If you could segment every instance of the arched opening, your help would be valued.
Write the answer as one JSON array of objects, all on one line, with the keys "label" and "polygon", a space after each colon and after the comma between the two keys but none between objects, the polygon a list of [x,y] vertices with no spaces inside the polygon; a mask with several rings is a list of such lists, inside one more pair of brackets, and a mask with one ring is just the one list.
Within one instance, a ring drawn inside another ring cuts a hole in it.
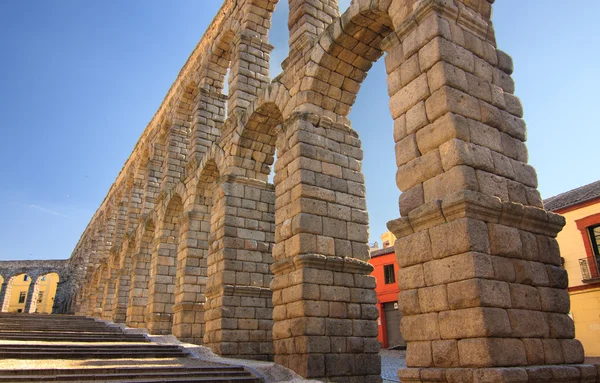
[{"label": "arched opening", "polygon": [[277,135],[283,121],[282,113],[275,104],[269,102],[262,105],[251,115],[243,129],[239,142],[239,150],[236,152],[237,158],[233,158],[234,164],[241,168],[245,169],[245,176],[249,178],[267,182],[272,172],[272,165],[274,164],[276,148],[276,141]]},{"label": "arched opening", "polygon": [[[361,170],[363,155],[360,140],[346,118],[371,65],[382,55],[381,41],[393,31],[391,19],[383,12],[366,11],[351,17],[348,13],[333,23],[312,50],[299,93],[295,96],[296,108],[285,122],[277,142],[278,158],[275,164],[276,224],[273,271],[275,275],[272,285],[274,310],[273,340],[276,352],[275,361],[292,369],[306,377],[327,376],[333,380],[337,377],[379,373],[375,294],[368,250],[368,216],[366,208],[364,180]],[[330,340],[338,336],[347,339],[360,334],[362,346],[355,349],[340,347],[332,340],[326,345],[335,350],[335,358],[322,360],[316,351],[321,345],[314,328],[323,329],[318,334]],[[363,328],[356,332],[354,311],[358,304],[361,308],[360,321]],[[354,13],[360,8],[357,0],[351,8]],[[360,368],[367,365],[372,366],[370,370]],[[343,328],[347,329],[345,333],[338,332]]]},{"label": "arched opening", "polygon": [[[499,63],[505,57],[495,49],[492,30],[484,16],[477,14],[478,27],[455,17],[468,2],[384,2],[356,0],[345,14],[329,28],[313,51],[302,83],[310,84],[297,110],[315,112],[296,125],[297,141],[308,144],[296,150],[303,170],[310,166],[311,152],[324,148],[315,173],[336,172],[345,176],[347,191],[332,187],[314,188],[313,174],[294,172],[302,181],[291,200],[305,199],[305,205],[278,220],[277,234],[290,234],[282,249],[279,236],[276,254],[283,259],[274,266],[276,277],[273,286],[284,285],[286,267],[295,267],[311,258],[310,253],[323,254],[319,248],[319,237],[334,237],[335,256],[349,255],[359,261],[369,260],[363,248],[368,231],[364,190],[361,168],[362,151],[358,136],[349,128],[347,136],[353,147],[344,146],[352,161],[340,169],[324,155],[335,154],[335,145],[328,146],[329,131],[322,116],[338,122],[344,121],[372,64],[386,51],[386,67],[390,110],[394,125],[396,185],[402,192],[399,203],[401,219],[389,223],[391,230],[401,239],[397,242],[401,295],[398,305],[405,315],[402,321],[408,345],[407,365],[411,367],[401,379],[410,380],[422,370],[415,367],[440,367],[420,357],[431,350],[431,342],[419,343],[419,334],[429,334],[438,324],[436,318],[427,324],[425,312],[435,318],[447,316],[444,325],[458,330],[435,338],[455,341],[476,336],[463,329],[468,315],[450,314],[445,287],[457,281],[476,284],[485,279],[500,284],[507,282],[504,276],[476,268],[498,255],[509,257],[497,260],[512,270],[511,258],[521,250],[509,254],[490,250],[490,244],[501,232],[518,244],[531,233],[511,220],[520,221],[524,214],[516,213],[499,228],[495,226],[509,206],[517,210],[527,204],[526,191],[535,186],[535,173],[501,139],[511,143],[511,147],[524,149],[524,126],[519,103],[512,96],[513,85],[507,72]],[[274,298],[275,309],[288,309],[274,328],[277,350],[292,342],[294,330],[286,332],[286,320],[293,320],[285,294],[289,285],[281,288],[282,296]],[[306,376],[313,372],[309,363],[296,363],[298,355],[283,352],[277,361]],[[485,356],[497,366],[519,347],[519,339],[502,339],[516,344],[513,350]],[[369,308],[368,321],[377,318],[372,291],[364,290],[363,308]],[[481,337],[519,338],[524,332],[490,334],[479,324],[473,326]],[[324,371],[328,376],[351,375],[352,371],[337,371],[326,361]],[[489,305],[477,291],[475,302],[469,304],[468,309]],[[351,214],[332,219],[334,203]],[[365,364],[376,361],[377,355],[367,352],[359,357]],[[358,253],[354,248],[344,251],[339,246],[348,240],[360,247]],[[360,273],[354,273],[354,280],[367,280],[368,267],[363,267]],[[284,206],[285,192],[277,189],[277,208]],[[443,291],[444,297],[423,296],[424,291]],[[375,323],[365,321],[370,334],[377,333]],[[463,255],[479,246],[484,255]],[[471,273],[457,264],[462,260],[475,270]],[[327,209],[327,214],[319,214],[319,209],[308,210],[317,204]],[[479,226],[482,240],[474,238],[474,226]],[[329,305],[343,300],[332,294]],[[320,300],[324,300],[325,286],[320,286]],[[289,165],[286,180],[294,179]],[[452,274],[439,278],[441,269]],[[481,360],[473,360],[472,366],[480,367]],[[466,367],[457,360],[451,367]],[[304,281],[304,289],[317,281]],[[483,314],[484,321],[492,321],[491,315]],[[510,293],[506,291],[500,296],[510,300]],[[461,242],[459,246],[447,245],[451,241]],[[545,268],[540,261],[535,267]],[[518,203],[519,208],[506,202]],[[418,281],[412,279],[420,272]]]},{"label": "arched opening", "polygon": [[231,110],[229,102],[231,75],[231,71],[232,45],[235,35],[232,31],[226,31],[221,33],[218,39],[214,44],[206,67],[206,74],[201,81],[202,88],[207,90],[201,101],[206,103],[206,112],[211,113],[211,120],[222,123],[227,119],[229,110]]},{"label": "arched opening", "polygon": [[[283,33],[269,33],[269,43],[274,46],[274,48],[270,56],[270,74],[271,80],[281,74],[283,63],[289,53],[288,40],[288,35]],[[279,1],[276,5],[271,17],[271,27],[269,31],[274,30],[274,31],[287,30],[289,7],[288,1]]]},{"label": "arched opening", "polygon": [[56,296],[57,286],[60,281],[59,274],[52,272],[39,276],[36,280],[29,312],[47,314],[52,314],[54,303]]},{"label": "arched opening", "polygon": [[[231,150],[233,155],[225,157],[224,174],[230,174],[221,177],[213,194],[208,262],[205,344],[220,355],[254,359],[268,360],[273,358],[272,329],[272,303],[270,289],[272,275],[269,267],[272,263],[272,246],[274,242],[274,187],[267,182],[275,151],[275,128],[282,122],[281,114],[274,103],[265,103],[252,113],[244,126],[240,126],[239,140]],[[248,330],[252,332],[252,337],[243,337]]]},{"label": "arched opening", "polygon": [[2,306],[2,312],[21,313],[26,313],[28,308],[27,304],[28,298],[31,298],[32,291],[30,291],[30,286],[32,286],[31,276],[25,273],[20,273],[9,278],[6,288],[6,292]]}]

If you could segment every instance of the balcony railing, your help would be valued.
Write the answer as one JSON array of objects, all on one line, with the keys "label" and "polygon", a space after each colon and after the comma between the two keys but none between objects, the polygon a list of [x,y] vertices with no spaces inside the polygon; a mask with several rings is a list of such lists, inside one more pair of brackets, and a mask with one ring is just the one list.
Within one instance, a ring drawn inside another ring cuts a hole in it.
[{"label": "balcony railing", "polygon": [[[597,270],[599,270],[597,260],[593,260],[591,261],[587,258],[579,259],[579,263],[582,277],[582,282],[597,282],[600,278],[597,274]],[[589,263],[593,263],[593,265]]]}]

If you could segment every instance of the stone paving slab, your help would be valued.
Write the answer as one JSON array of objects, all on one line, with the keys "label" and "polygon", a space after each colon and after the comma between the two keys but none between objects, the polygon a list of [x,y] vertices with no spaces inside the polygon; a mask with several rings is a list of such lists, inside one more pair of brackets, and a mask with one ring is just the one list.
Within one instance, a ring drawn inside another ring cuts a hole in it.
[{"label": "stone paving slab", "polygon": [[406,355],[406,351],[402,350],[390,350],[382,349],[380,353],[382,364],[382,378],[384,383],[400,382],[397,373],[398,369],[406,367],[406,363],[405,361]]}]

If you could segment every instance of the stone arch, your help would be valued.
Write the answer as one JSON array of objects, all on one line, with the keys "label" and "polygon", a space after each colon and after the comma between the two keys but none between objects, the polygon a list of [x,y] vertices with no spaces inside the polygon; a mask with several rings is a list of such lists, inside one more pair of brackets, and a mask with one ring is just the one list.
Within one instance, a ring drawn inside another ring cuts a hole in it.
[{"label": "stone arch", "polygon": [[[225,156],[224,171],[216,181],[216,186],[212,196],[212,209],[208,247],[205,317],[206,323],[206,331],[204,335],[204,343],[217,353],[223,355],[267,360],[272,359],[273,351],[271,339],[272,315],[271,294],[269,288],[271,277],[269,266],[272,262],[274,195],[272,185],[255,178],[249,178],[243,169],[228,165],[229,156]],[[252,337],[244,336],[248,328],[253,333]],[[211,182],[217,174],[206,178]]]},{"label": "stone arch", "polygon": [[[337,17],[337,0],[290,0],[290,53],[283,72],[261,100],[261,91],[267,88],[270,45],[266,41],[269,12],[276,0],[227,1],[159,110],[146,137],[154,146],[152,158],[162,165],[170,152],[168,134],[177,117],[178,92],[197,82],[196,104],[206,103],[205,110],[193,112],[194,118],[216,119],[198,132],[185,179],[188,195],[177,189],[179,175],[156,171],[145,213],[157,211],[156,228],[142,224],[138,232],[149,232],[145,245],[153,255],[150,280],[165,275],[172,286],[173,253],[177,252],[177,271],[183,268],[179,261],[203,250],[197,233],[210,209],[204,342],[221,355],[269,359],[276,351],[275,360],[308,378],[347,381],[379,381],[379,368],[374,281],[370,274],[364,179],[361,172],[362,148],[346,117],[372,64],[386,52],[390,106],[394,127],[401,219],[388,223],[397,241],[403,327],[407,329],[409,369],[400,375],[403,381],[450,380],[464,373],[469,381],[480,376],[523,375],[524,370],[486,370],[482,367],[532,364],[525,348],[545,348],[573,363],[584,353],[568,328],[561,336],[537,332],[541,328],[565,328],[567,302],[564,271],[559,268],[559,255],[554,238],[562,222],[541,209],[534,170],[526,164],[525,133],[521,104],[513,94],[511,58],[496,50],[490,16],[492,0],[354,0],[343,16]],[[541,282],[525,282],[555,306],[521,313],[510,304],[516,278],[501,271],[532,268],[549,277]],[[147,313],[150,332],[170,331],[168,303]],[[218,92],[231,65],[229,118],[222,123]],[[278,148],[276,190],[263,179],[274,146]],[[180,246],[171,246],[164,218],[186,213],[178,220],[183,237],[171,236]],[[189,291],[179,282],[182,312],[199,302],[197,290]],[[109,238],[110,197],[101,208],[107,212],[96,231]],[[216,184],[209,209],[208,193],[199,192],[200,185]],[[182,202],[177,214],[167,214],[177,194]],[[482,302],[484,289],[495,290],[494,302]],[[202,52],[210,45],[214,54],[205,62]],[[548,326],[525,326],[533,317],[535,324],[553,320]],[[164,303],[156,290],[151,302]],[[281,92],[286,96],[283,106],[275,95]],[[176,280],[188,274],[175,274]]]},{"label": "stone arch", "polygon": [[61,281],[60,274],[56,272],[47,272],[38,276],[35,281],[35,286],[30,301],[30,308],[28,312],[37,313],[44,313],[51,314],[53,311],[54,304],[57,294],[58,285]]},{"label": "stone arch", "polygon": [[219,34],[210,48],[210,52],[203,71],[204,75],[201,79],[201,88],[220,94],[224,92],[228,72],[231,65],[233,44],[235,37],[241,30],[240,23],[234,19],[228,19],[223,25]]},{"label": "stone arch", "polygon": [[4,277],[7,282],[2,302],[1,312],[27,312],[28,306],[28,301],[32,293],[29,286],[33,287],[34,282],[32,276],[24,270],[16,270],[9,273]]},{"label": "stone arch", "polygon": [[[276,139],[278,135],[278,129],[284,120],[279,105],[265,97],[260,104],[256,103],[254,108],[250,108],[248,118],[242,120],[234,137],[232,146],[227,161],[228,173],[244,176],[251,179],[255,179],[266,182],[268,179],[274,161],[274,157],[276,149]],[[277,94],[276,90],[273,92],[265,92],[269,95]]]},{"label": "stone arch", "polygon": [[170,334],[172,330],[172,322],[177,256],[179,250],[181,221],[183,213],[183,201],[181,196],[173,194],[159,216],[159,222],[154,239],[154,247],[151,260],[151,273],[149,287],[148,316],[148,330],[153,334]]},{"label": "stone arch", "polygon": [[[307,103],[317,105],[328,111],[334,112],[335,115],[347,116],[356,99],[360,87],[373,63],[383,56],[382,41],[394,31],[394,23],[388,12],[392,2],[388,1],[357,0],[353,2],[343,15],[332,23],[319,38],[312,50],[310,58],[304,69],[303,86],[304,90],[299,93],[301,99],[295,104],[299,107]],[[412,0],[403,0],[407,7]],[[394,17],[398,18],[395,12]]]},{"label": "stone arch", "polygon": [[153,143],[154,154],[158,163],[160,164],[160,171],[161,177],[159,191],[169,190],[174,185],[185,178],[185,173],[187,156],[187,152],[189,148],[189,134],[190,122],[182,121],[178,119],[178,115],[174,115],[170,113],[163,117],[162,122],[158,125],[157,138]]},{"label": "stone arch", "polygon": [[207,264],[210,230],[211,216],[213,209],[213,194],[216,187],[216,181],[219,177],[219,171],[216,163],[212,160],[206,160],[202,162],[190,195],[190,203],[186,206],[181,228],[182,236],[178,254],[173,327],[173,334],[179,338],[198,344],[202,344],[205,331],[204,309],[207,272]]}]

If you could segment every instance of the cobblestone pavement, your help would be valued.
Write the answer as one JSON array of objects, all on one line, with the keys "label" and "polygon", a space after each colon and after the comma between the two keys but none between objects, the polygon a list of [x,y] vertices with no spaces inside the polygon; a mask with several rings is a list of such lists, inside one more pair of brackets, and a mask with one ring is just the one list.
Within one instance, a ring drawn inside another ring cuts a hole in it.
[{"label": "cobblestone pavement", "polygon": [[406,351],[402,350],[388,350],[384,349],[380,351],[382,367],[382,375],[383,383],[399,382],[397,374],[398,369],[406,367],[405,360]]}]

